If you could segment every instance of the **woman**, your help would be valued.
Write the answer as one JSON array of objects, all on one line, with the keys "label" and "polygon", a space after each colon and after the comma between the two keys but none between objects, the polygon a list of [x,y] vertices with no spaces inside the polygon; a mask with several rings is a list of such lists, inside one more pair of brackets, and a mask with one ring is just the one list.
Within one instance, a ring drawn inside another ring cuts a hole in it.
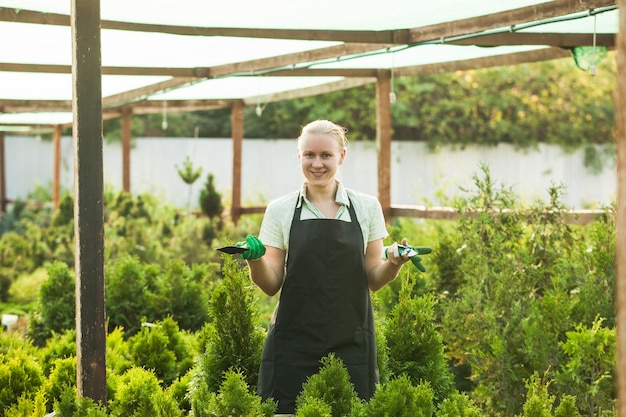
[{"label": "woman", "polygon": [[344,128],[326,120],[317,120],[305,126],[298,139],[298,157],[305,180],[300,190],[273,201],[268,206],[262,223],[259,238],[248,236],[245,243],[249,249],[241,255],[247,260],[252,281],[269,296],[281,291],[279,302],[273,315],[263,351],[258,390],[263,399],[274,398],[278,403],[278,414],[294,413],[295,400],[307,378],[319,371],[321,358],[332,352],[344,362],[359,396],[366,401],[373,395],[378,378],[374,324],[369,291],[376,291],[395,279],[401,267],[409,258],[406,251],[399,250],[397,242],[388,248],[385,262],[381,256],[384,238],[388,236],[380,203],[374,197],[347,189],[335,177],[346,156],[347,142]]}]

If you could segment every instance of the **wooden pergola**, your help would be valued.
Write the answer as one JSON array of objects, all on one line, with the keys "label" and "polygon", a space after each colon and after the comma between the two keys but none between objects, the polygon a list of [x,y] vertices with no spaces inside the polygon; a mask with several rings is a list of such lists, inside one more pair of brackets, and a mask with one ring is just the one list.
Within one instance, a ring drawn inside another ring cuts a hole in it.
[{"label": "wooden pergola", "polygon": [[[345,77],[340,81],[298,90],[264,95],[264,103],[326,93],[375,82],[376,95],[378,170],[378,196],[386,217],[403,216],[450,218],[454,213],[393,205],[390,196],[391,172],[391,77],[414,76],[564,58],[570,56],[569,48],[577,46],[606,46],[617,51],[618,73],[616,86],[618,185],[617,216],[617,293],[618,352],[617,356],[618,416],[626,416],[626,289],[626,181],[626,18],[620,14],[619,33],[594,36],[575,33],[525,33],[515,32],[484,33],[489,30],[609,7],[626,8],[626,0],[558,0],[481,16],[408,29],[379,31],[234,28],[214,28],[151,24],[101,20],[99,0],[72,0],[70,16],[0,7],[0,21],[65,26],[72,27],[72,66],[17,63],[0,63],[0,71],[72,74],[74,90],[72,101],[0,99],[0,110],[6,112],[72,111],[75,177],[78,380],[79,393],[106,403],[105,362],[104,281],[103,260],[104,248],[102,192],[102,119],[120,117],[122,121],[123,190],[130,192],[130,167],[131,119],[133,115],[162,112],[162,103],[147,98],[153,94],[193,84],[205,79],[225,77],[246,73],[268,77]],[[109,67],[100,65],[100,29],[109,29],[200,36],[219,36],[332,41],[344,42],[336,46],[203,68],[129,67]],[[289,68],[302,63],[366,53],[405,44],[416,44],[437,41],[458,45],[496,46],[501,45],[546,45],[550,47],[511,54],[496,55],[438,63],[392,68]],[[230,108],[233,151],[232,218],[236,222],[242,214],[263,212],[264,207],[241,207],[242,152],[244,127],[243,108],[257,103],[257,96],[236,99],[167,100],[168,111],[194,111],[207,109]],[[168,80],[105,97],[97,86],[103,74],[171,76]],[[54,150],[55,166],[53,197],[58,204],[59,185],[61,125],[54,125]],[[4,133],[0,132],[0,202],[4,212],[6,205]]]}]

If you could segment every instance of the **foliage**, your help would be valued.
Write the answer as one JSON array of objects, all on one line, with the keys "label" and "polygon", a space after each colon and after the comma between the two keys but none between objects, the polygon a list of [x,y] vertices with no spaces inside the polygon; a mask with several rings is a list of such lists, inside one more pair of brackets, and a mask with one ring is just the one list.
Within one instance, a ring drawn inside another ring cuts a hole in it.
[{"label": "foliage", "polygon": [[48,404],[47,411],[51,412],[54,403],[61,401],[65,392],[68,391],[74,392],[76,385],[76,358],[74,356],[55,360],[52,365],[52,369],[48,377],[44,382],[42,386],[42,390],[45,394]]},{"label": "foliage", "polygon": [[312,400],[320,400],[324,403],[330,406],[331,411],[330,415],[334,417],[349,416],[352,411],[353,404],[358,401],[358,397],[353,385],[350,381],[350,377],[343,361],[331,353],[321,359],[321,369],[314,375],[310,376],[303,385],[301,393],[296,399],[296,415],[299,416],[299,410]]},{"label": "foliage", "polygon": [[169,317],[154,324],[143,327],[141,331],[133,336],[128,340],[130,356],[134,364],[153,371],[158,379],[166,386],[170,385],[173,381],[186,373],[192,367],[191,350],[181,334],[177,323]]},{"label": "foliage", "polygon": [[141,323],[144,318],[152,322],[164,319],[169,316],[173,317],[182,328],[188,330],[199,330],[207,320],[207,295],[205,289],[210,283],[209,265],[200,264],[189,267],[179,260],[173,260],[162,269],[158,264],[144,264],[137,257],[123,256],[113,262],[107,270],[106,281],[107,290],[106,295],[107,313],[109,320],[109,328],[123,327],[127,336],[131,336],[140,330]]},{"label": "foliage", "polygon": [[227,255],[223,255],[223,273],[224,277],[211,291],[209,308],[210,322],[206,324],[201,337],[203,342],[200,347],[200,354],[194,369],[194,376],[192,381],[193,391],[200,394],[206,390],[210,392],[216,392],[221,385],[224,373],[230,370],[243,373],[246,377],[246,383],[251,386],[256,386],[258,371],[261,361],[261,356],[264,333],[259,324],[258,311],[258,301],[250,285],[247,270],[242,269],[235,259]]},{"label": "foliage", "polygon": [[449,371],[448,361],[444,353],[444,347],[441,336],[437,330],[435,319],[435,299],[431,294],[418,298],[412,297],[411,292],[413,283],[408,279],[403,281],[399,302],[391,312],[384,331],[389,351],[389,369],[392,376],[398,377],[404,375],[414,384],[418,384],[424,381],[428,381],[433,392],[435,404],[439,403],[451,394],[454,388],[453,376]]},{"label": "foliage", "polygon": [[191,196],[192,186],[202,174],[202,167],[194,168],[193,163],[188,155],[183,163],[182,167],[176,166],[177,172],[179,176],[185,183],[189,185],[188,196],[188,213],[191,214]]},{"label": "foliage", "polygon": [[194,401],[194,417],[272,417],[276,409],[274,401],[262,402],[260,397],[252,393],[250,388],[246,382],[245,377],[240,371],[229,370],[224,373],[221,385],[218,393],[211,393],[203,404]]},{"label": "foliage", "polygon": [[108,415],[104,406],[100,404],[96,404],[90,397],[77,397],[74,390],[65,390],[63,393],[59,402],[55,404],[56,417],[105,417]]},{"label": "foliage", "polygon": [[54,362],[59,359],[64,359],[74,357],[76,353],[76,333],[75,329],[71,329],[58,333],[54,332],[45,342],[45,346],[43,348],[39,349],[38,356],[42,369],[44,375],[48,376],[54,366]]},{"label": "foliage", "polygon": [[576,325],[575,330],[567,332],[567,340],[560,343],[567,358],[557,376],[557,382],[560,387],[560,391],[576,397],[579,408],[590,416],[601,415],[602,411],[614,409],[613,393],[615,389],[615,355],[616,333],[615,328],[604,328],[602,318],[597,318],[591,327],[580,324]]},{"label": "foliage", "polygon": [[31,397],[35,395],[44,380],[41,369],[33,356],[28,353],[28,350],[18,348],[12,350],[8,353],[0,353],[0,417],[4,416],[4,411],[10,406],[17,403],[18,399],[22,396]]},{"label": "foliage", "polygon": [[[614,275],[608,271],[613,265],[614,253],[610,220],[613,215],[609,210],[605,219],[588,229],[581,229],[566,223],[567,210],[559,201],[560,187],[550,187],[548,204],[538,202],[527,210],[520,210],[510,190],[496,185],[492,180],[487,167],[483,167],[483,178],[475,177],[476,194],[457,202],[462,217],[456,224],[458,229],[446,242],[446,256],[459,258],[450,260],[434,257],[445,263],[447,277],[454,277],[456,290],[442,298],[440,306],[443,321],[442,332],[447,350],[457,363],[469,365],[472,380],[476,385],[471,394],[474,400],[493,415],[512,415],[520,410],[525,387],[522,383],[535,372],[556,371],[567,362],[563,343],[573,323],[590,323],[595,319],[596,309],[586,299],[599,300],[607,297],[606,287],[614,286]],[[599,302],[604,314],[613,315],[608,306],[614,304],[614,292],[609,292],[610,299]],[[594,368],[594,357],[581,358],[581,367]],[[556,395],[574,394],[563,386],[555,385]],[[612,398],[611,390],[603,387],[602,392]],[[600,256],[596,248],[609,251]],[[609,263],[599,268],[593,266],[603,262]],[[446,288],[446,284],[438,284],[438,288]]]},{"label": "foliage", "polygon": [[553,410],[556,397],[548,392],[550,383],[539,378],[538,374],[534,373],[526,382],[526,386],[528,390],[526,397],[526,401],[523,407],[523,414],[519,417],[566,417],[581,417],[575,405],[575,398],[571,396],[565,395],[559,405]]},{"label": "foliage", "polygon": [[474,405],[470,398],[465,393],[455,392],[440,403],[435,415],[437,417],[479,417],[483,416],[482,410]]},{"label": "foliage", "polygon": [[[564,191],[559,185],[547,189],[547,200],[522,208],[509,188],[498,186],[485,166],[465,195],[454,203],[461,215],[460,220],[431,222],[411,219],[393,219],[389,241],[408,236],[410,242],[433,247],[433,253],[424,259],[426,274],[406,266],[396,280],[373,295],[381,382],[370,402],[352,401],[348,406],[352,415],[377,415],[373,410],[390,410],[402,400],[406,411],[417,404],[408,398],[428,385],[435,417],[539,415],[605,417],[615,413],[615,211],[611,206],[594,222],[584,226],[571,224],[560,198]],[[262,297],[262,306],[239,258],[217,255],[200,235],[209,218],[188,218],[148,195],[137,197],[108,191],[105,195],[107,313],[109,332],[107,339],[107,394],[115,416],[141,410],[154,415],[215,415],[217,408],[233,404],[271,414],[272,403],[261,404],[254,393],[264,333],[260,320],[268,320],[275,298]],[[65,250],[72,250],[72,220],[45,205],[15,204],[12,219],[1,221],[0,268],[19,258],[20,264],[3,276],[10,278],[9,298],[46,276],[32,315],[29,339],[10,333],[0,333],[0,395],[4,416],[35,416],[54,408],[58,415],[103,416],[108,411],[75,395],[75,343],[72,264],[62,260]],[[260,226],[260,216],[244,216],[237,225],[228,222],[212,240],[226,245]],[[300,416],[334,415],[334,407],[323,395],[310,394],[297,410]],[[333,384],[317,375],[311,387],[330,395],[333,391],[322,387]],[[459,374],[455,391],[447,358],[451,358]],[[44,294],[51,300],[43,307]],[[329,381],[341,381],[336,373]],[[157,327],[141,327],[149,322]]]},{"label": "foliage", "polygon": [[10,406],[4,411],[4,417],[35,417],[44,416],[46,413],[46,400],[44,392],[40,390],[35,394],[34,398],[29,398],[29,396],[22,394],[18,399],[17,403]]},{"label": "foliage", "polygon": [[141,368],[135,367],[128,370],[120,379],[120,386],[118,389],[116,398],[109,402],[110,417],[138,417],[142,416],[163,417],[176,417],[183,416],[175,401],[167,391],[163,391],[156,376],[151,371]]},{"label": "foliage", "polygon": [[76,308],[75,281],[74,274],[65,263],[56,261],[47,266],[48,277],[41,287],[40,292],[40,298],[31,321],[30,332],[32,338],[35,344],[41,346],[51,336],[53,332],[61,333],[65,330],[75,328]]},{"label": "foliage", "polygon": [[223,212],[222,197],[220,193],[216,190],[214,182],[214,177],[212,173],[209,173],[203,188],[200,193],[199,199],[199,203],[202,213],[212,219],[216,217],[221,217]]},{"label": "foliage", "polygon": [[406,417],[428,417],[432,416],[434,412],[433,397],[433,392],[430,384],[426,382],[415,386],[407,375],[402,375],[393,379],[388,383],[379,387],[372,398],[367,404],[363,406],[361,411],[354,413],[355,417],[374,417],[383,416]]}]

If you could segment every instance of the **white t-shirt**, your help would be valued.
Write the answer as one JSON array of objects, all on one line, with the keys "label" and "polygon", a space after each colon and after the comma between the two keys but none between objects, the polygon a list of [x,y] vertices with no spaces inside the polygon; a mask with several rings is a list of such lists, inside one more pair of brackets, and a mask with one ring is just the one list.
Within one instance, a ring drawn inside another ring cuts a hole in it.
[{"label": "white t-shirt", "polygon": [[[289,238],[292,221],[296,204],[302,205],[301,220],[326,218],[306,197],[306,183],[303,183],[301,189],[279,198],[269,203],[262,222],[259,238],[265,246],[270,246],[287,251],[289,246]],[[386,238],[388,234],[380,202],[372,196],[345,188],[341,182],[337,181],[338,187],[335,201],[340,206],[334,219],[350,222],[350,216],[348,208],[351,201],[354,206],[355,212],[362,231],[365,251],[368,242]],[[297,201],[299,195],[304,197]]]}]

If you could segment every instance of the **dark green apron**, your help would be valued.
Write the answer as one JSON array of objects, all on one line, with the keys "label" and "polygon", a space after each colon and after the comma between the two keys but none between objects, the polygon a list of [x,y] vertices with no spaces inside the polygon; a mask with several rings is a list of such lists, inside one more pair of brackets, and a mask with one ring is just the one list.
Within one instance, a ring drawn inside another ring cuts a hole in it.
[{"label": "dark green apron", "polygon": [[351,202],[349,208],[351,222],[332,219],[320,219],[300,220],[301,206],[295,209],[290,234],[286,276],[273,322],[270,326],[265,342],[259,376],[258,393],[263,399],[274,398],[278,403],[278,414],[294,413],[295,400],[307,378],[320,370],[320,359],[332,352],[343,361],[360,398],[368,401],[374,392],[378,377],[374,323],[365,267],[362,232]]}]

